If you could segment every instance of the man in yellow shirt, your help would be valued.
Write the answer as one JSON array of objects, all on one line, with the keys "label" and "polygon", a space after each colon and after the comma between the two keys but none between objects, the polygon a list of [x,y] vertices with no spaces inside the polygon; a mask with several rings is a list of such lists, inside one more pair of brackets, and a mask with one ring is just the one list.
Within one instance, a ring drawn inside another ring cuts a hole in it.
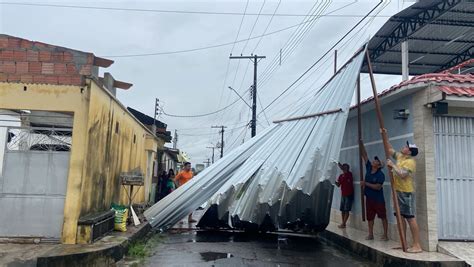
[{"label": "man in yellow shirt", "polygon": [[[174,180],[178,188],[183,185],[187,182],[193,178],[193,173],[191,169],[191,163],[189,162],[185,162],[184,164],[184,168],[175,176]],[[192,212],[188,217],[188,221],[189,223],[193,223],[197,221],[192,218]]]},{"label": "man in yellow shirt", "polygon": [[406,251],[410,253],[417,253],[422,252],[420,241],[419,230],[415,216],[415,204],[413,178],[416,168],[416,163],[413,157],[415,157],[418,153],[418,149],[415,144],[411,144],[407,141],[406,146],[402,147],[401,152],[396,152],[391,146],[390,153],[396,161],[396,163],[387,158],[387,164],[391,169],[394,178],[394,182],[393,186],[396,191],[400,210],[400,215],[406,220],[402,220],[406,236],[406,222],[408,222],[413,239],[413,245]]}]

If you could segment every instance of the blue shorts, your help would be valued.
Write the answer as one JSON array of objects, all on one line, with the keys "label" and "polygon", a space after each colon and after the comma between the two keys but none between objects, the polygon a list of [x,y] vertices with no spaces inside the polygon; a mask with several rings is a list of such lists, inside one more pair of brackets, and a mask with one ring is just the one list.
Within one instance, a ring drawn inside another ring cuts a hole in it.
[{"label": "blue shorts", "polygon": [[340,209],[340,211],[344,212],[348,212],[351,211],[353,200],[353,196],[341,196]]}]

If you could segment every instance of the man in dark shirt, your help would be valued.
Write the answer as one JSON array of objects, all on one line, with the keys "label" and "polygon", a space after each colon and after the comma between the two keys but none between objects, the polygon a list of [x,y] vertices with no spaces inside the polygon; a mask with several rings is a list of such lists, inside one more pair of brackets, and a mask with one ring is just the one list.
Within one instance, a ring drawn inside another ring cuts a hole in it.
[{"label": "man in dark shirt", "polygon": [[351,210],[353,199],[354,190],[353,187],[353,177],[350,171],[350,166],[346,163],[342,164],[338,163],[339,168],[344,172],[337,178],[336,185],[341,188],[341,199],[340,208],[342,219],[342,223],[337,227],[344,228],[346,227],[346,223],[349,217],[349,213]]},{"label": "man in dark shirt", "polygon": [[360,140],[361,156],[366,164],[366,170],[365,181],[360,182],[364,185],[364,193],[366,197],[366,210],[368,225],[369,235],[365,238],[368,240],[374,239],[373,231],[375,215],[377,215],[382,221],[384,232],[382,240],[388,240],[388,234],[387,236],[388,226],[383,189],[383,185],[385,178],[384,173],[380,170],[384,167],[382,163],[376,155],[371,163],[369,159],[362,140]]}]

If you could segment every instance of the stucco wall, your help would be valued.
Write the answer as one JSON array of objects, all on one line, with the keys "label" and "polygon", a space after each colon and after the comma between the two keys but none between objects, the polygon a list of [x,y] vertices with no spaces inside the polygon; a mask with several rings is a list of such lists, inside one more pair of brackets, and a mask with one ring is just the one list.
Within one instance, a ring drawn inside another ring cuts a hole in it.
[{"label": "stucco wall", "polygon": [[[147,146],[156,148],[157,142],[152,146],[148,145],[147,137],[148,133],[143,126],[136,121],[123,107],[113,100],[112,96],[92,82],[90,88],[90,98],[89,115],[87,127],[87,145],[84,168],[85,178],[82,185],[82,203],[81,215],[109,209],[112,202],[123,204],[128,204],[127,192],[121,185],[119,176],[121,172],[126,172],[139,168],[143,174],[147,174]],[[134,187],[134,191],[139,190],[133,200],[134,204],[148,201],[148,196],[144,193],[150,191],[142,187]],[[147,187],[151,187],[151,177],[146,177]],[[126,190],[130,191],[128,185]]]},{"label": "stucco wall", "polygon": [[37,84],[0,83],[0,108],[5,109],[20,109],[50,111],[55,111],[70,112],[74,113],[72,143],[65,202],[64,209],[64,220],[62,234],[62,242],[67,243],[75,243],[77,224],[81,207],[81,188],[83,177],[82,173],[86,144],[86,138],[85,125],[87,125],[89,92],[81,87],[75,86]]},{"label": "stucco wall", "polygon": [[[64,210],[64,220],[61,241],[65,243],[76,243],[77,221],[80,216],[93,212],[107,210],[112,202],[128,203],[127,196],[119,181],[119,172],[128,171],[138,167],[147,175],[147,153],[164,144],[158,141],[115,100],[113,96],[104,91],[91,81],[90,86],[75,86],[36,84],[0,83],[0,109],[19,109],[70,112],[74,114],[71,155],[69,164],[68,177]],[[144,202],[148,201],[148,195],[142,187],[134,199],[134,203]],[[147,187],[151,186],[151,177],[146,177]],[[118,130],[116,133],[116,125],[118,121]],[[155,158],[153,153],[150,158]]]}]

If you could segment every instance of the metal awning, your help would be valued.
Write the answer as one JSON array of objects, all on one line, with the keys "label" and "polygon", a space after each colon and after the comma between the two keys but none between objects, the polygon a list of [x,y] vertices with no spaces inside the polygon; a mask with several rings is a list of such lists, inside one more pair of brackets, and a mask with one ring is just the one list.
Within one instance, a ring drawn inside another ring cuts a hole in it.
[{"label": "metal awning", "polygon": [[[417,75],[436,72],[450,68],[472,58],[474,54],[474,0],[422,0],[391,17],[369,42],[368,48],[370,54],[374,72],[381,74],[401,74],[401,43],[407,39],[409,55],[409,75]],[[363,66],[362,72],[368,72],[367,65]]]}]

